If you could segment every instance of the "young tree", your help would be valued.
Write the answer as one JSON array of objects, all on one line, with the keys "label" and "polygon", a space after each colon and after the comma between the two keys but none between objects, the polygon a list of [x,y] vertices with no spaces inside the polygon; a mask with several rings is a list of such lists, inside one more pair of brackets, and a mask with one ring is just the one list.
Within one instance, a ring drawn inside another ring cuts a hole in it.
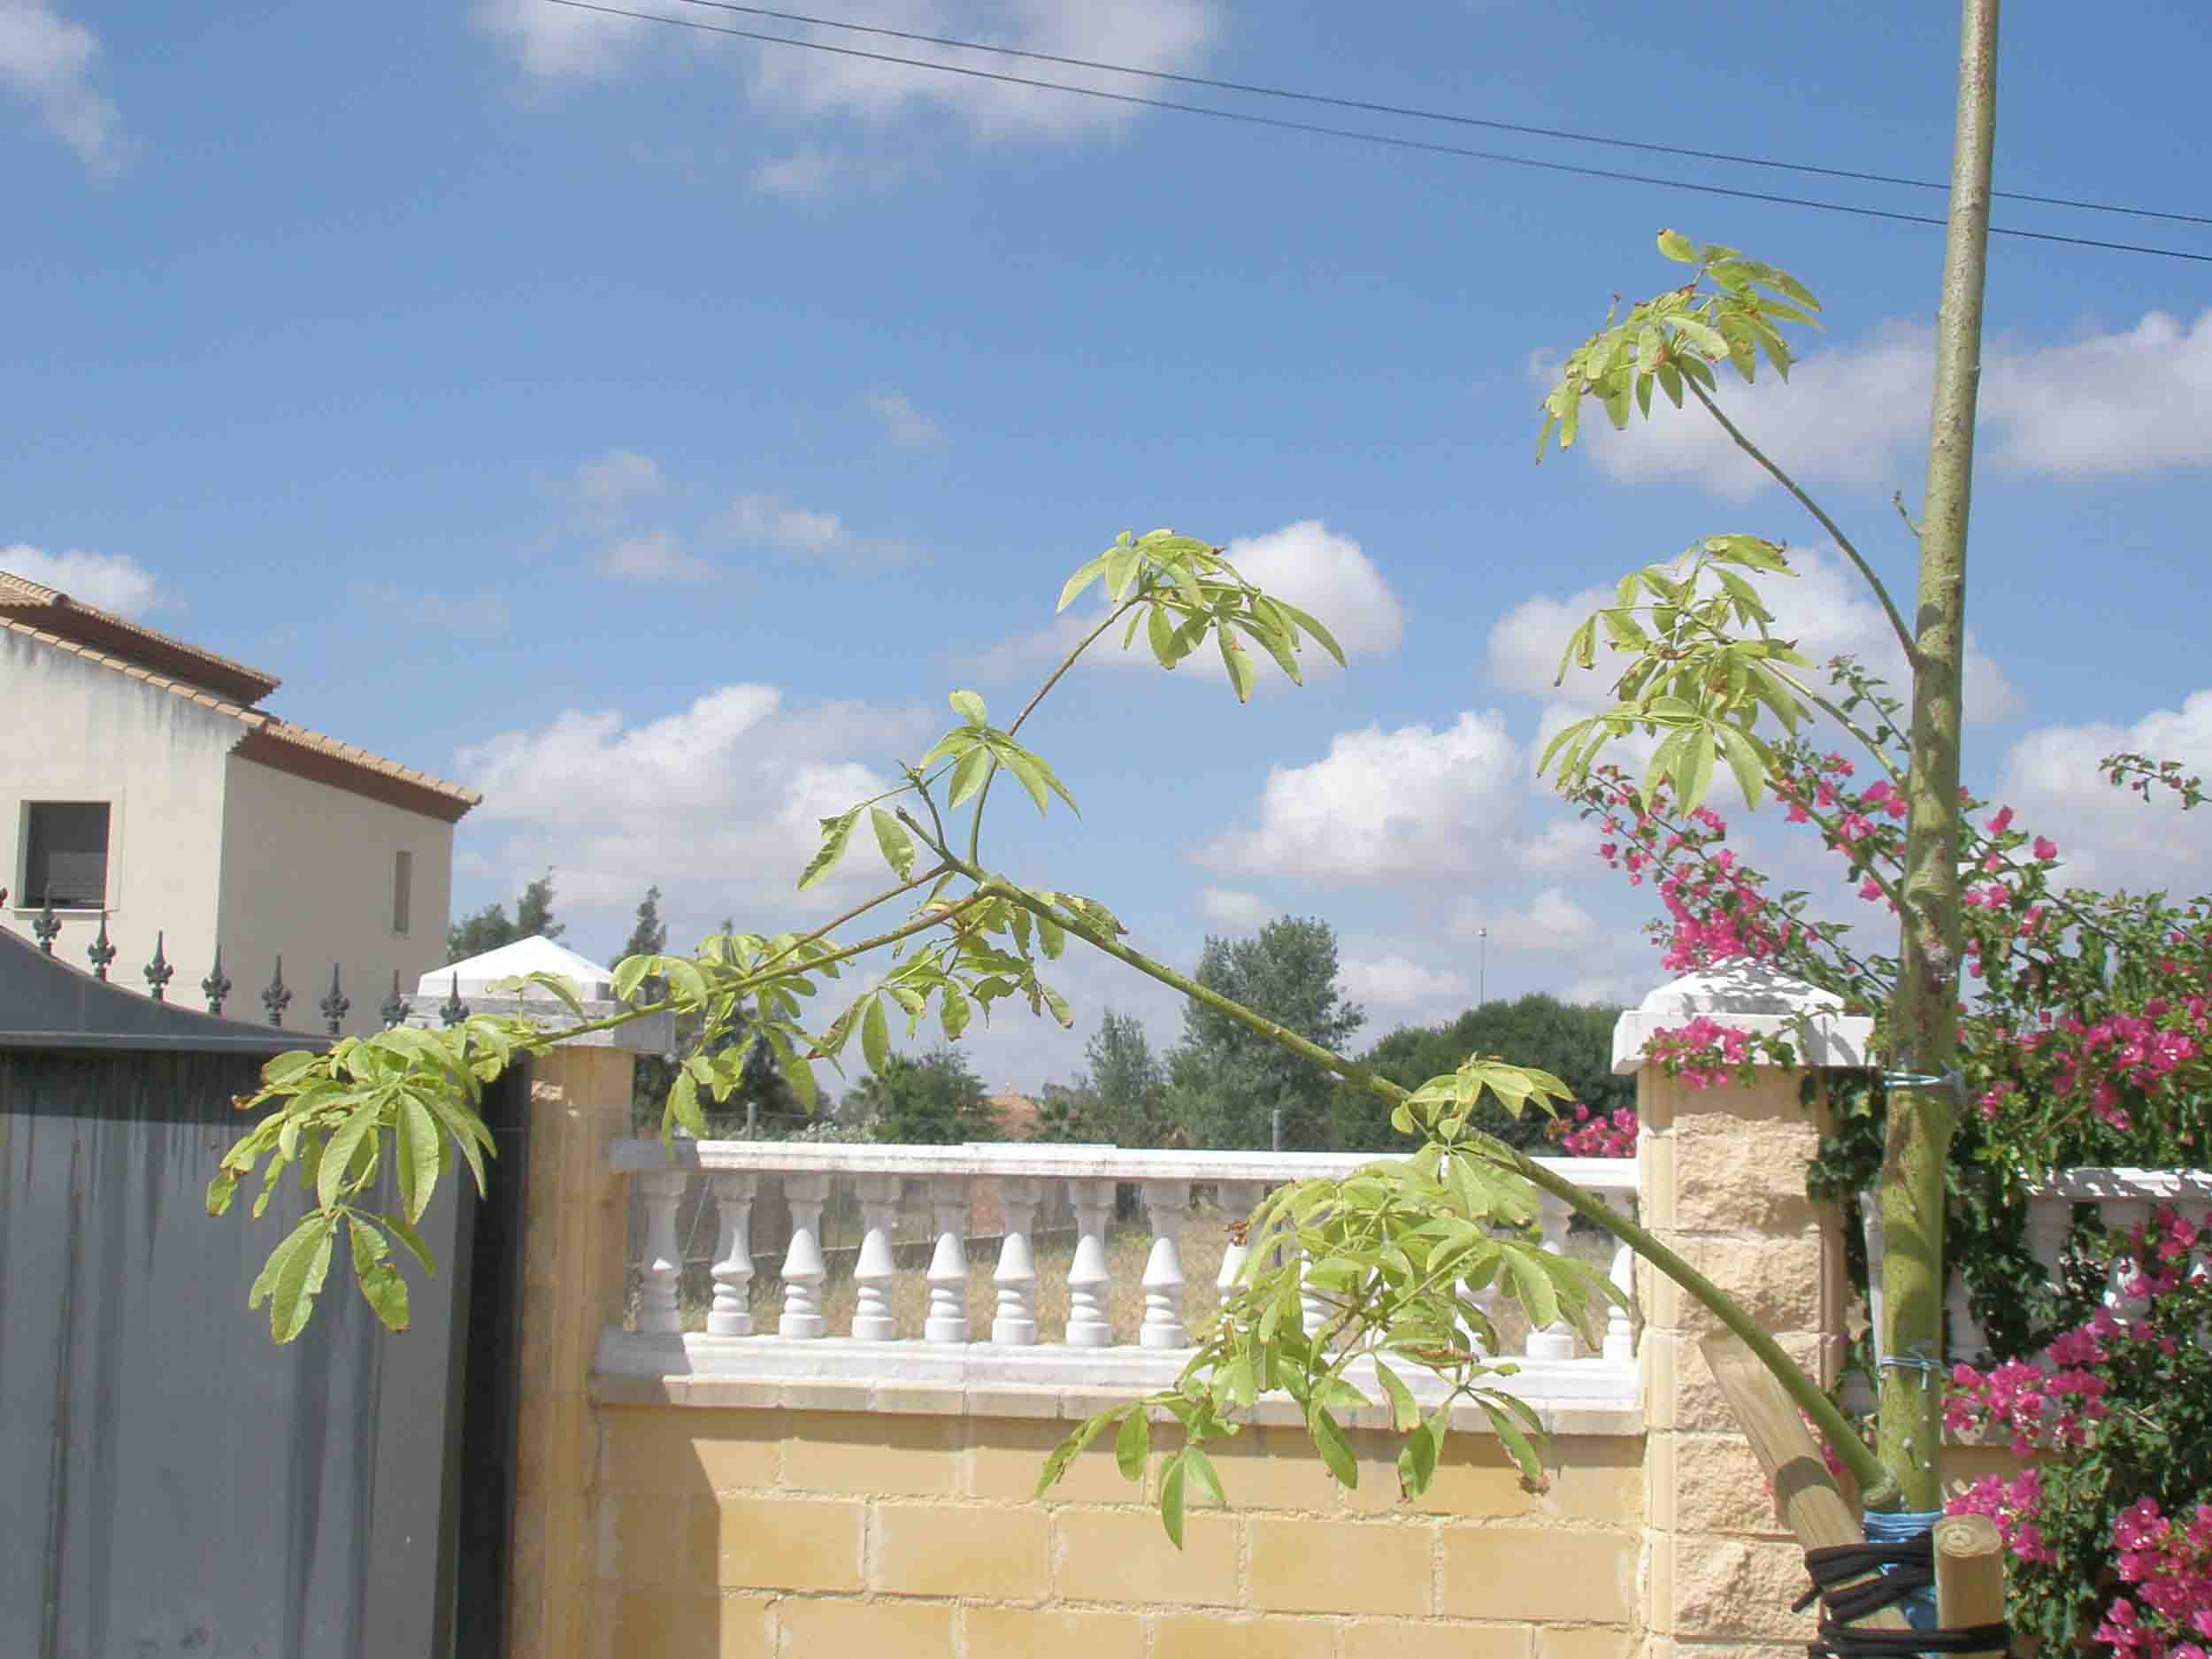
[{"label": "young tree", "polygon": [[[1184,1040],[1168,1055],[1168,1112],[1192,1147],[1259,1148],[1271,1145],[1273,1112],[1283,1111],[1286,1147],[1325,1148],[1332,1079],[1206,1001],[1192,1000],[1186,1007]],[[1251,1010],[1324,1049],[1339,1051],[1365,1022],[1364,1011],[1341,995],[1335,932],[1325,920],[1283,917],[1244,940],[1208,937],[1196,968],[1195,982],[1241,1009]]]},{"label": "young tree", "polygon": [[1163,1116],[1166,1087],[1166,1071],[1153,1052],[1141,1022],[1133,1016],[1119,1015],[1110,1006],[1103,1010],[1099,1028],[1085,1046],[1092,1122],[1102,1139],[1125,1148],[1159,1145],[1168,1127]]},{"label": "young tree", "polygon": [[517,902],[512,919],[503,904],[495,902],[448,927],[448,962],[459,962],[532,936],[557,939],[565,932],[565,925],[552,920],[553,872],[549,866],[543,875],[527,884]]},{"label": "young tree", "polygon": [[958,1144],[996,1138],[996,1125],[987,1102],[982,1083],[958,1050],[944,1044],[917,1059],[894,1054],[886,1058],[862,1086],[874,1140],[898,1144]]},{"label": "young tree", "polygon": [[659,910],[661,889],[655,885],[649,887],[636,910],[634,927],[616,959],[619,961],[635,956],[661,954],[666,949],[667,928]]}]

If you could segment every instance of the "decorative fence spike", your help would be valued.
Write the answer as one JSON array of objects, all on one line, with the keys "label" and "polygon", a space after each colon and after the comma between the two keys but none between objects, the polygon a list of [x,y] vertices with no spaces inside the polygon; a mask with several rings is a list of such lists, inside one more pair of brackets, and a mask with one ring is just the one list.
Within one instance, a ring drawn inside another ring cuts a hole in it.
[{"label": "decorative fence spike", "polygon": [[395,969],[393,972],[391,993],[380,1006],[379,1011],[383,1025],[387,1028],[396,1027],[404,1022],[411,1013],[411,1002],[401,995],[399,971]]},{"label": "decorative fence spike", "polygon": [[164,949],[165,934],[157,930],[157,949],[153,957],[142,971],[152,999],[157,1002],[165,1001],[165,987],[173,976],[174,967],[166,961]]},{"label": "decorative fence spike", "polygon": [[260,995],[268,1014],[268,1024],[273,1027],[281,1027],[285,1010],[292,999],[293,993],[283,984],[281,970],[281,954],[276,957],[274,973],[271,984]]},{"label": "decorative fence spike", "polygon": [[219,941],[215,950],[213,963],[210,975],[201,982],[201,988],[207,1000],[206,1006],[208,1014],[219,1016],[222,1014],[224,1003],[233,987],[231,979],[223,973],[220,945]]},{"label": "decorative fence spike", "polygon": [[470,1010],[467,1004],[459,997],[457,987],[457,972],[451,977],[449,999],[437,1009],[443,1025],[449,1028],[459,1024],[469,1016]]},{"label": "decorative fence spike", "polygon": [[53,910],[50,896],[44,901],[37,916],[32,925],[32,931],[43,953],[50,956],[54,940],[61,930],[61,923]]},{"label": "decorative fence spike", "polygon": [[330,990],[319,1002],[319,1008],[325,1020],[328,1035],[334,1037],[339,1034],[342,1023],[350,1008],[350,1002],[341,991],[339,965],[334,963]]},{"label": "decorative fence spike", "polygon": [[99,930],[94,941],[88,947],[87,955],[92,964],[94,978],[104,982],[107,980],[109,966],[119,953],[109,936],[105,923],[105,913],[103,910],[100,918]]}]

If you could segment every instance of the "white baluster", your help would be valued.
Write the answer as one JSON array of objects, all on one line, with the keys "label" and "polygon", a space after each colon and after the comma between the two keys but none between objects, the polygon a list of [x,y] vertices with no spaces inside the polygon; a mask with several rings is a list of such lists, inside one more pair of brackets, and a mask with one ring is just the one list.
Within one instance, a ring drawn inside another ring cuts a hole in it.
[{"label": "white baluster", "polygon": [[1241,1229],[1259,1203],[1264,1189],[1259,1182],[1224,1182],[1217,1190],[1225,1224],[1239,1229],[1230,1234],[1217,1279],[1217,1289],[1225,1302],[1233,1294],[1251,1250],[1250,1236]]},{"label": "white baluster", "polygon": [[1111,1279],[1104,1247],[1105,1232],[1115,1204],[1116,1185],[1111,1179],[1070,1179],[1069,1189],[1078,1221],[1078,1241],[1069,1272],[1070,1302],[1065,1340],[1071,1348],[1103,1348],[1111,1345],[1112,1336],[1108,1300]]},{"label": "white baluster", "polygon": [[784,1309],[779,1322],[779,1333],[786,1338],[815,1340],[823,1336],[827,1326],[822,1315],[820,1287],[826,1273],[819,1242],[820,1215],[829,1190],[830,1177],[826,1171],[784,1174],[783,1189],[791,1212],[792,1233],[780,1272],[785,1286]]},{"label": "white baluster", "polygon": [[[1617,1303],[1609,1305],[1606,1328],[1601,1351],[1603,1358],[1609,1361],[1626,1362],[1634,1358],[1634,1340],[1632,1317],[1627,1308]],[[1615,1289],[1624,1296],[1633,1300],[1635,1253],[1625,1241],[1617,1241],[1608,1279]]]},{"label": "white baluster", "polygon": [[2047,1282],[2054,1285],[2060,1283],[2063,1247],[2071,1225],[2072,1207],[2069,1202],[2051,1196],[2031,1197],[2024,1234],[2031,1253],[2046,1271]]},{"label": "white baluster", "polygon": [[929,1310],[925,1324],[925,1340],[933,1343],[965,1344],[970,1335],[967,1311],[968,1271],[964,1250],[968,1178],[958,1175],[932,1176],[930,1185],[936,1241],[928,1271]]},{"label": "white baluster", "polygon": [[749,1248],[749,1222],[758,1178],[749,1173],[717,1173],[709,1178],[718,1208],[718,1233],[716,1258],[710,1268],[715,1291],[705,1329],[713,1336],[748,1336],[753,1332],[749,1288],[755,1273]]},{"label": "white baluster", "polygon": [[884,1341],[895,1340],[898,1334],[892,1299],[896,1274],[893,1241],[903,1178],[895,1173],[874,1173],[857,1177],[856,1186],[862,1207],[864,1232],[855,1270],[857,1299],[851,1334],[857,1340]]},{"label": "white baluster", "polygon": [[[1525,1356],[1532,1360],[1568,1360],[1574,1356],[1574,1335],[1570,1326],[1556,1320],[1540,1329],[1531,1328],[1524,1346]],[[1565,1201],[1548,1193],[1540,1193],[1540,1216],[1543,1250],[1556,1255],[1563,1251],[1571,1211]]]},{"label": "white baluster", "polygon": [[1148,1181],[1144,1186],[1154,1238],[1142,1278],[1146,1308],[1139,1335],[1141,1347],[1158,1349],[1188,1348],[1191,1335],[1184,1318],[1183,1299],[1187,1283],[1179,1255],[1179,1234],[1189,1206],[1190,1183],[1187,1181]]},{"label": "white baluster", "polygon": [[992,1342],[1004,1346],[1034,1346],[1038,1337],[1034,1302],[1037,1279],[1031,1233],[1042,1194],[1042,1183],[1034,1178],[1007,1178],[1000,1183],[1004,1230],[1000,1256],[993,1279],[999,1296],[992,1329]]},{"label": "white baluster", "polygon": [[2147,1310],[2147,1300],[2131,1294],[2126,1286],[2139,1271],[2130,1241],[2134,1230],[2148,1220],[2152,1206],[2148,1200],[2108,1200],[2100,1206],[2101,1217],[2107,1226],[2124,1235],[2110,1270],[2104,1302],[2116,1318],[2125,1324],[2139,1319]]},{"label": "white baluster", "polygon": [[[1302,1261],[1300,1271],[1302,1325],[1304,1334],[1310,1339],[1314,1338],[1337,1310],[1330,1299],[1322,1292],[1313,1287],[1307,1277],[1311,1263],[1310,1259]],[[1325,1217],[1317,1214],[1313,1218],[1312,1225],[1318,1226]]]},{"label": "white baluster", "polygon": [[687,1171],[679,1168],[641,1172],[633,1178],[643,1198],[647,1219],[646,1261],[642,1274],[638,1328],[641,1333],[669,1334],[681,1332],[678,1290],[681,1265],[676,1235],[676,1215],[686,1187]]}]

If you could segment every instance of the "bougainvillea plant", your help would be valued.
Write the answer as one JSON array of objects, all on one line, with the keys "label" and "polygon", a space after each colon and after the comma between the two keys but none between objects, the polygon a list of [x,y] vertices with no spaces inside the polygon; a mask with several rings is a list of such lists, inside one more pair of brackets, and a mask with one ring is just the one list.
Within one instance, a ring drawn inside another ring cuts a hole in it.
[{"label": "bougainvillea plant", "polygon": [[2008,1360],[1983,1370],[1956,1365],[1946,1405],[1946,1425],[1956,1432],[1996,1432],[2032,1464],[2015,1475],[1985,1475],[1950,1500],[1950,1512],[1988,1514],[2009,1548],[2008,1612],[2015,1627],[2040,1636],[2047,1650],[2085,1639],[2123,1659],[2204,1659],[2212,1648],[2212,1348],[2205,1345],[2212,1314],[2212,1236],[2171,1207],[2162,1205],[2130,1233],[2079,1235],[2070,1301],[2079,1317],[2032,1361]]}]

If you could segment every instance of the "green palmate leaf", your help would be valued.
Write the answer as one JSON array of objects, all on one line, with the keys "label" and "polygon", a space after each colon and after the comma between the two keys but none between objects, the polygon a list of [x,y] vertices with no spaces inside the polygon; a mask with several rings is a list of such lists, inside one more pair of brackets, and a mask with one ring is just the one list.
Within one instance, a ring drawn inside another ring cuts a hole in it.
[{"label": "green palmate leaf", "polygon": [[915,849],[910,838],[894,816],[879,806],[871,809],[871,821],[880,849],[888,865],[902,880],[910,879],[915,858]]},{"label": "green palmate leaf", "polygon": [[315,1180],[319,1207],[328,1210],[338,1202],[341,1187],[346,1184],[349,1169],[357,1155],[365,1158],[373,1168],[376,1144],[370,1138],[378,1125],[380,1114],[373,1105],[366,1102],[357,1107],[328,1139]]},{"label": "green palmate leaf", "polygon": [[1118,1465],[1124,1478],[1133,1482],[1142,1479],[1150,1452],[1150,1431],[1146,1409],[1141,1404],[1129,1411],[1117,1437],[1116,1452]]},{"label": "green palmate leaf", "polygon": [[1054,1018],[1064,1028],[1072,1029],[1074,1023],[1071,1009],[1064,996],[1040,980],[1036,981],[1037,988]]},{"label": "green palmate leaf", "polygon": [[1147,610],[1146,619],[1148,643],[1162,667],[1171,671],[1180,659],[1175,647],[1174,628],[1167,606],[1155,603]]},{"label": "green palmate leaf", "polygon": [[306,1217],[279,1247],[265,1270],[265,1282],[257,1279],[252,1306],[265,1294],[269,1305],[272,1336],[278,1344],[288,1343],[304,1328],[326,1276],[339,1216],[318,1212]]},{"label": "green palmate leaf", "polygon": [[858,815],[856,808],[835,818],[822,820],[823,839],[819,848],[803,872],[797,885],[801,892],[810,888],[826,876],[843,856]]},{"label": "green palmate leaf", "polygon": [[363,1297],[380,1321],[393,1333],[404,1333],[409,1327],[411,1316],[408,1287],[403,1279],[389,1263],[379,1263],[365,1272],[357,1271],[357,1283]]},{"label": "green palmate leaf", "polygon": [[940,1000],[940,1012],[942,1029],[948,1041],[957,1041],[970,1022],[973,1005],[956,985],[949,982],[942,988]]},{"label": "green palmate leaf", "polygon": [[1664,229],[1658,234],[1657,244],[1659,251],[1667,257],[1683,263],[1696,264],[1701,262],[1701,257],[1695,244],[1679,233],[1671,229]]},{"label": "green palmate leaf", "polygon": [[1504,1270],[1511,1280],[1515,1296],[1527,1311],[1532,1327],[1540,1328],[1556,1322],[1560,1311],[1556,1288],[1539,1256],[1542,1253],[1509,1242],[1499,1246]]},{"label": "green palmate leaf", "polygon": [[1018,746],[1009,743],[997,749],[999,758],[1016,776],[1032,799],[1041,817],[1048,813],[1048,790],[1042,771],[1036,759]]},{"label": "green palmate leaf", "polygon": [[1320,642],[1340,666],[1345,666],[1347,659],[1342,649],[1329,630],[1315,618],[1283,599],[1273,598],[1273,603],[1286,614],[1304,632],[1310,634]]},{"label": "green palmate leaf", "polygon": [[1132,1408],[1116,1407],[1096,1414],[1084,1422],[1053,1450],[1043,1465],[1033,1498],[1041,1497],[1063,1477],[1072,1462],[1108,1426],[1124,1411]]},{"label": "green palmate leaf", "polygon": [[1041,949],[1048,960],[1058,960],[1064,950],[1065,930],[1056,919],[1046,916],[1038,916],[1037,928]]},{"label": "green palmate leaf", "polygon": [[1485,1411],[1500,1440],[1522,1471],[1524,1479],[1532,1484],[1543,1480],[1541,1461],[1527,1432],[1510,1413],[1498,1403],[1499,1397],[1484,1392],[1475,1396],[1476,1402]]},{"label": "green palmate leaf", "polygon": [[956,808],[980,788],[996,763],[995,757],[987,748],[978,745],[964,754],[953,771],[950,791],[948,799],[949,806]]},{"label": "green palmate leaf", "polygon": [[394,1236],[409,1250],[427,1276],[435,1277],[434,1262],[426,1245],[414,1227],[403,1217],[382,1213],[379,1218]]},{"label": "green palmate leaf", "polygon": [[233,1200],[241,1173],[227,1163],[219,1167],[206,1188],[205,1205],[207,1213],[211,1217],[219,1217],[227,1212]]},{"label": "green palmate leaf", "polygon": [[1225,625],[1217,630],[1217,640],[1235,694],[1240,703],[1249,701],[1255,677],[1249,656]]},{"label": "green palmate leaf", "polygon": [[1087,562],[1074,572],[1064,585],[1056,610],[1062,611],[1106,570],[1106,557],[1102,556]]},{"label": "green palmate leaf", "polygon": [[1756,741],[1738,727],[1724,722],[1714,729],[1748,807],[1755,810],[1760,802],[1762,787],[1766,771],[1766,762]]},{"label": "green palmate leaf", "polygon": [[872,995],[868,1002],[861,1032],[864,1056],[872,1071],[879,1075],[887,1064],[890,1056],[887,1021],[880,995]]},{"label": "green palmate leaf", "polygon": [[397,1174],[403,1210],[410,1222],[419,1220],[433,1193],[440,1169],[442,1142],[435,1121],[419,1098],[410,1094],[402,1094],[398,1100],[396,1126]]},{"label": "green palmate leaf", "polygon": [[1138,574],[1143,556],[1136,546],[1118,546],[1106,553],[1104,571],[1110,602],[1119,604]]},{"label": "green palmate leaf", "polygon": [[1187,1467],[1190,1476],[1215,1503],[1226,1503],[1226,1495],[1215,1467],[1207,1454],[1195,1443],[1187,1446],[1179,1458]]},{"label": "green palmate leaf", "polygon": [[1316,1406],[1309,1414],[1308,1425],[1310,1437],[1331,1473],[1347,1488],[1356,1488],[1358,1477],[1356,1460],[1340,1425],[1326,1406]]},{"label": "green palmate leaf", "polygon": [[1701,806],[1709,790],[1715,761],[1715,746],[1703,731],[1693,728],[1678,734],[1684,740],[1671,771],[1681,811],[1693,812]]},{"label": "green palmate leaf", "polygon": [[1433,1479],[1440,1449],[1443,1413],[1440,1411],[1434,1418],[1424,1421],[1410,1432],[1398,1456],[1398,1469],[1402,1495],[1409,1499],[1425,1494]]},{"label": "green palmate leaf", "polygon": [[972,690],[958,689],[949,694],[949,701],[953,709],[971,726],[980,726],[987,724],[987,706],[981,696]]},{"label": "green palmate leaf", "polygon": [[1168,1461],[1164,1469],[1160,1499],[1160,1509],[1164,1527],[1171,1544],[1179,1550],[1183,1548],[1186,1469],[1186,1455],[1179,1455]]},{"label": "green palmate leaf", "polygon": [[1379,1381],[1393,1409],[1394,1426],[1401,1432],[1412,1431],[1421,1421],[1419,1411],[1409,1386],[1378,1356],[1373,1362]]}]

